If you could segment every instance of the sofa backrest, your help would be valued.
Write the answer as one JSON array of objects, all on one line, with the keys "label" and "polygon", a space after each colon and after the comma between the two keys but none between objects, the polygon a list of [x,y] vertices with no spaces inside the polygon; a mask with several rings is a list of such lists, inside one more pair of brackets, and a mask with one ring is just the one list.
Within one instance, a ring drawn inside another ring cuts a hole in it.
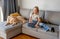
[{"label": "sofa backrest", "polygon": [[[32,11],[32,9],[20,9],[20,14],[24,17],[28,19],[30,15],[30,14]],[[43,15],[44,11],[40,10],[39,13],[40,11],[39,15],[42,19],[43,17]]]},{"label": "sofa backrest", "polygon": [[60,25],[60,12],[49,11],[45,11],[45,20],[47,20],[51,22],[52,23]]},{"label": "sofa backrest", "polygon": [[[41,10],[39,11],[39,15],[42,19],[44,15],[44,18],[44,19],[50,21],[52,23],[60,25],[60,12],[50,11],[45,11]],[[32,9],[20,9],[20,14],[24,17],[28,19],[29,19],[30,14],[32,11]],[[45,17],[44,14],[44,12],[45,13]]]}]

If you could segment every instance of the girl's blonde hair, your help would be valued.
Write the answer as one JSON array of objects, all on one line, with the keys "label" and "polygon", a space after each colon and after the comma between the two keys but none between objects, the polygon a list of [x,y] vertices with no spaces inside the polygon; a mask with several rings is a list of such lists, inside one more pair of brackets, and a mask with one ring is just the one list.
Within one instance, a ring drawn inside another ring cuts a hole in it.
[{"label": "girl's blonde hair", "polygon": [[[37,6],[33,7],[36,8],[38,13],[39,13],[39,7]],[[33,13],[34,15],[34,12]]]}]

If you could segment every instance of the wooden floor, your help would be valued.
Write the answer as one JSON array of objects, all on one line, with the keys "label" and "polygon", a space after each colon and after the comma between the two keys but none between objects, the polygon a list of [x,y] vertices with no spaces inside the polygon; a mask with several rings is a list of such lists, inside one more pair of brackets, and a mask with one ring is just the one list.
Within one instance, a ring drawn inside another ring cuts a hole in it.
[{"label": "wooden floor", "polygon": [[17,36],[10,39],[39,39],[25,34],[21,34]]},{"label": "wooden floor", "polygon": [[0,39],[3,39],[1,36]]}]

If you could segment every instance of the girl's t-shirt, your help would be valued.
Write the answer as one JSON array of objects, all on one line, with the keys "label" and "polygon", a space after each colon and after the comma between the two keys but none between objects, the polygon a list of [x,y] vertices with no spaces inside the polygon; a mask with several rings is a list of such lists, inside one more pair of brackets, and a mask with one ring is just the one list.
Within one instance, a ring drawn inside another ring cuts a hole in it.
[{"label": "girl's t-shirt", "polygon": [[34,14],[30,13],[30,18],[31,16],[33,21],[34,19],[36,22],[39,17],[39,15],[38,14]]}]

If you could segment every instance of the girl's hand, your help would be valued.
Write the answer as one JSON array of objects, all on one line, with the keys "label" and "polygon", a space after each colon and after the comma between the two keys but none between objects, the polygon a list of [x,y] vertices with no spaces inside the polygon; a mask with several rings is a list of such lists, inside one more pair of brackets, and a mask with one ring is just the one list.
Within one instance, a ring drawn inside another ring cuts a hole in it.
[{"label": "girl's hand", "polygon": [[39,28],[38,24],[36,24],[35,27],[38,28]]},{"label": "girl's hand", "polygon": [[30,20],[29,23],[32,23],[32,20]]},{"label": "girl's hand", "polygon": [[32,17],[29,18],[29,23],[32,23]]}]

